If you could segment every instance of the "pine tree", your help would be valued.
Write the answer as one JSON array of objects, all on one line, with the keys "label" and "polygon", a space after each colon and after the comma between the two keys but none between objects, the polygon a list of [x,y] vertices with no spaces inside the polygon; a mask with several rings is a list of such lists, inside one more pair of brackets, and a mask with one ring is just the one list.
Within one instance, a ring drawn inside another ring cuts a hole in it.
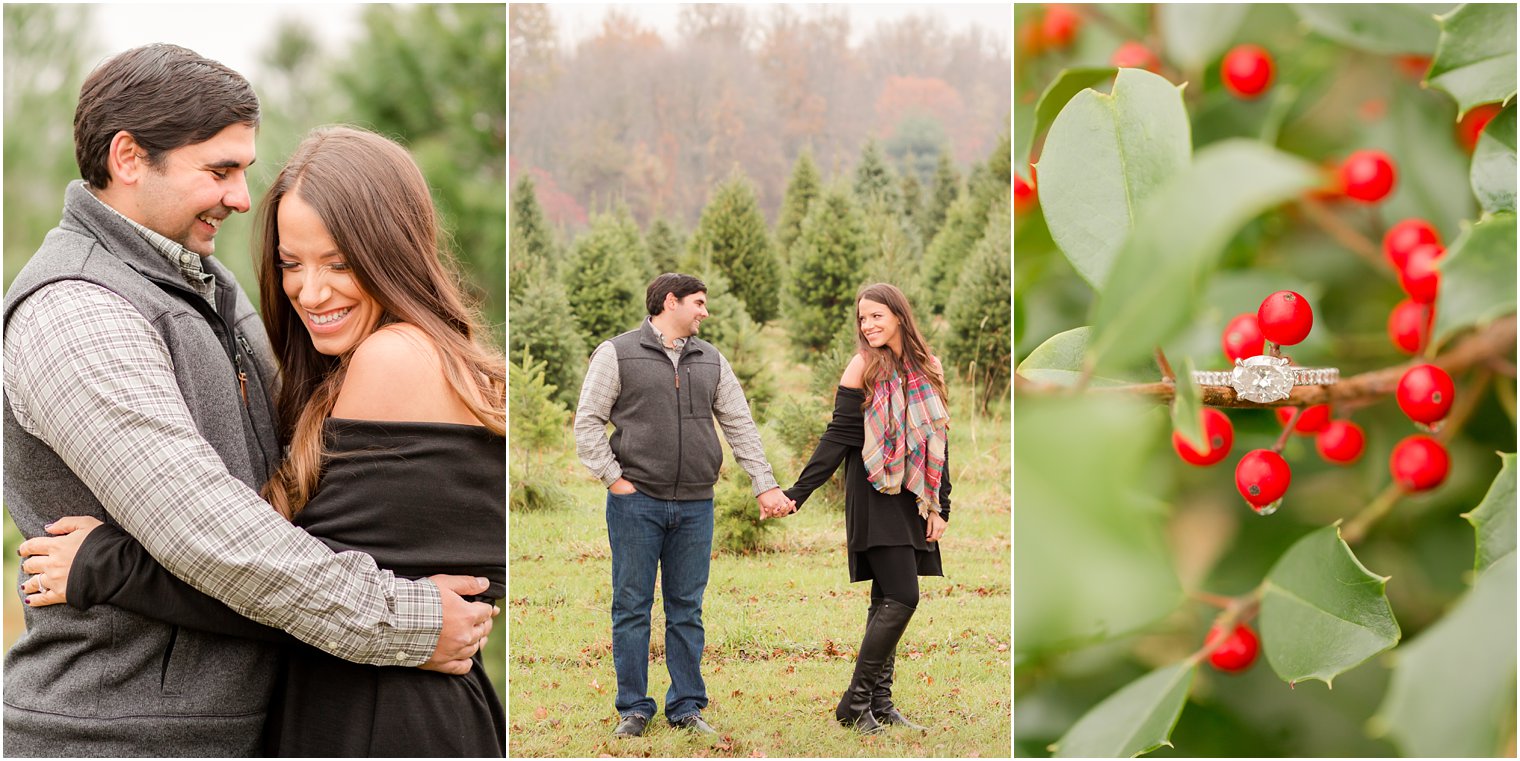
[{"label": "pine tree", "polygon": [[934,189],[924,217],[924,241],[932,241],[943,226],[950,208],[960,193],[960,177],[951,158],[949,150],[945,149],[940,154],[934,177]]},{"label": "pine tree", "polygon": [[573,504],[573,498],[558,482],[542,460],[545,452],[552,458],[564,449],[564,441],[570,418],[569,411],[553,400],[557,390],[545,379],[546,363],[538,360],[527,350],[520,355],[520,360],[509,363],[509,374],[512,462],[510,506],[513,511],[531,511],[563,508]]},{"label": "pine tree", "polygon": [[796,304],[790,335],[795,346],[809,353],[826,349],[842,325],[854,325],[854,295],[861,284],[862,272],[869,244],[862,215],[848,189],[837,184],[827,189],[813,205],[802,225],[802,232],[795,245],[790,293]]},{"label": "pine tree", "polygon": [[682,246],[680,236],[672,224],[661,218],[651,223],[644,237],[655,275],[671,272],[679,272],[679,262]]},{"label": "pine tree", "polygon": [[875,204],[881,204],[894,211],[901,210],[901,199],[898,192],[897,181],[892,171],[884,161],[874,139],[868,139],[862,151],[860,162],[856,169],[854,184],[855,196],[863,206],[868,208]]},{"label": "pine tree", "polygon": [[532,266],[513,280],[510,309],[512,325],[508,338],[511,355],[517,357],[526,352],[546,363],[547,383],[554,387],[552,398],[569,410],[575,410],[589,352],[588,346],[573,315],[568,295],[562,282],[544,273],[543,266]]},{"label": "pine tree", "polygon": [[559,256],[553,233],[538,201],[532,176],[525,172],[513,188],[510,207],[510,233],[511,275],[514,279],[529,268],[539,267],[552,276]]},{"label": "pine tree", "polygon": [[775,383],[768,369],[769,360],[761,343],[760,328],[749,316],[742,303],[733,295],[727,278],[714,268],[696,275],[707,285],[708,318],[702,322],[698,336],[714,345],[729,361],[757,421],[764,421],[775,394]]},{"label": "pine tree", "polygon": [[1005,134],[985,164],[973,168],[967,190],[950,208],[946,221],[927,249],[924,287],[932,312],[943,312],[950,288],[958,282],[961,269],[971,256],[986,230],[989,216],[999,199],[1006,205],[1011,185],[1010,141]]},{"label": "pine tree", "polygon": [[913,237],[919,241],[923,241],[923,222],[924,210],[922,204],[922,195],[921,186],[915,174],[910,172],[906,172],[900,175],[900,194],[902,201],[902,212],[903,228],[912,233]]},{"label": "pine tree", "polygon": [[946,311],[950,329],[950,337],[945,346],[948,361],[975,384],[981,407],[985,409],[990,401],[1005,394],[1008,388],[1012,340],[1012,324],[1010,308],[1010,246],[1011,222],[1008,205],[1009,198],[1006,190],[999,202],[994,202],[984,233],[963,271]]},{"label": "pine tree", "polygon": [[922,250],[919,240],[910,228],[909,222],[878,206],[863,213],[863,227],[867,241],[865,263],[862,269],[862,283],[884,282],[896,285],[908,296],[910,303],[918,304],[918,287],[921,280]]},{"label": "pine tree", "polygon": [[744,305],[750,317],[757,323],[766,322],[776,317],[780,287],[779,263],[752,185],[737,167],[729,178],[715,190],[703,211],[691,243],[691,251],[703,270],[709,263],[728,278],[733,293]]},{"label": "pine tree", "polygon": [[596,215],[592,220],[590,229],[578,239],[565,276],[565,283],[570,306],[587,347],[594,347],[602,341],[635,328],[646,313],[644,301],[647,284],[643,277],[648,259],[637,227],[624,210]]},{"label": "pine tree", "polygon": [[801,226],[811,204],[820,194],[821,179],[809,149],[805,149],[797,159],[782,201],[782,207],[778,218],[776,234],[780,256],[784,264],[791,261],[790,250],[801,231]]}]

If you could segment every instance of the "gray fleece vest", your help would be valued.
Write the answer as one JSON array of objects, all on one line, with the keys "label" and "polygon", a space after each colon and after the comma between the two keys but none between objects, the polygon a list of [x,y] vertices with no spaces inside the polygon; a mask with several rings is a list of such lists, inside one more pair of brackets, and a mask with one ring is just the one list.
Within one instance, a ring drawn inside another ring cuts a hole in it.
[{"label": "gray fleece vest", "polygon": [[[4,739],[6,756],[256,756],[279,655],[273,645],[170,626],[105,604],[82,612],[64,604],[24,610],[26,631],[4,659]],[[228,271],[211,258],[202,263],[217,278],[216,309],[186,286],[176,267],[154,249],[129,224],[91,198],[83,183],[75,180],[66,191],[63,216],[4,296],[4,318],[8,322],[17,305],[45,284],[77,279],[100,285],[130,302],[162,337],[171,353],[176,379],[198,429],[234,476],[256,490],[278,464],[280,452],[271,397],[276,374],[271,349],[257,314]],[[85,514],[110,521],[103,507],[51,448],[19,426],[9,404],[3,404],[5,506],[25,537],[44,535],[43,525],[65,515]],[[243,403],[236,366],[247,373],[248,404]]]},{"label": "gray fleece vest", "polygon": [[712,499],[722,460],[722,451],[714,425],[713,409],[720,376],[720,353],[710,344],[694,337],[688,338],[678,364],[673,364],[652,327],[646,322],[640,328],[610,339],[616,350],[621,388],[609,418],[616,428],[609,442],[626,479],[648,496],[665,500]]}]

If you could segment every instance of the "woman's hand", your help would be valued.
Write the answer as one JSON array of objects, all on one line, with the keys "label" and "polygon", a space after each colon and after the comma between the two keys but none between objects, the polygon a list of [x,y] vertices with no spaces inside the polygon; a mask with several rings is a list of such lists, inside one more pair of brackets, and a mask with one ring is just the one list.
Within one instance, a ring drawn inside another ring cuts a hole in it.
[{"label": "woman's hand", "polygon": [[91,531],[103,523],[96,518],[85,516],[67,516],[44,527],[53,537],[35,537],[22,542],[17,552],[23,559],[21,569],[31,575],[21,587],[27,605],[39,607],[66,602],[68,576],[74,558],[80,546]]},{"label": "woman's hand", "polygon": [[937,542],[944,533],[947,527],[947,522],[937,513],[931,512],[927,519],[926,541],[931,542]]}]

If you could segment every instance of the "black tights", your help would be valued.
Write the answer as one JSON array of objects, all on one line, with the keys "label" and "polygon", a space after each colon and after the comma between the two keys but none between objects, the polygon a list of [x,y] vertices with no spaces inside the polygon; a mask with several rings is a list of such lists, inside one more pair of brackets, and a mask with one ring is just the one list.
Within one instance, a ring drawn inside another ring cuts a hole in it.
[{"label": "black tights", "polygon": [[915,609],[919,600],[919,586],[917,568],[917,555],[913,546],[898,546],[874,547],[865,550],[864,556],[873,577],[871,588],[872,603],[876,604],[887,598]]}]

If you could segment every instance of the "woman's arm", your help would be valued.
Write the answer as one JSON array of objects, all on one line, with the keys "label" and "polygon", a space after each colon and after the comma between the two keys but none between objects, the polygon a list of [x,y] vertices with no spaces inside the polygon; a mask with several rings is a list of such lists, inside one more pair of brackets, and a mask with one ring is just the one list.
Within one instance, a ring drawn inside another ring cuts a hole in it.
[{"label": "woman's arm", "polygon": [[196,630],[279,643],[297,643],[297,639],[279,629],[262,625],[238,614],[218,600],[203,593],[174,576],[155,560],[137,540],[114,524],[103,524],[91,531],[72,560],[66,584],[67,604],[83,611],[97,604],[110,604],[152,619]]},{"label": "woman's arm", "polygon": [[938,495],[940,510],[940,517],[947,522],[950,518],[951,502],[950,497],[952,485],[950,476],[951,470],[948,441],[946,447],[945,465]]},{"label": "woman's arm", "polygon": [[[789,498],[795,500],[798,510],[816,489],[825,484],[852,450],[858,451],[863,444],[863,433],[847,406],[855,403],[836,392],[833,415],[814,452],[793,486],[783,492]],[[846,368],[840,382],[841,386],[859,389],[864,361],[860,355],[856,355]]]}]

